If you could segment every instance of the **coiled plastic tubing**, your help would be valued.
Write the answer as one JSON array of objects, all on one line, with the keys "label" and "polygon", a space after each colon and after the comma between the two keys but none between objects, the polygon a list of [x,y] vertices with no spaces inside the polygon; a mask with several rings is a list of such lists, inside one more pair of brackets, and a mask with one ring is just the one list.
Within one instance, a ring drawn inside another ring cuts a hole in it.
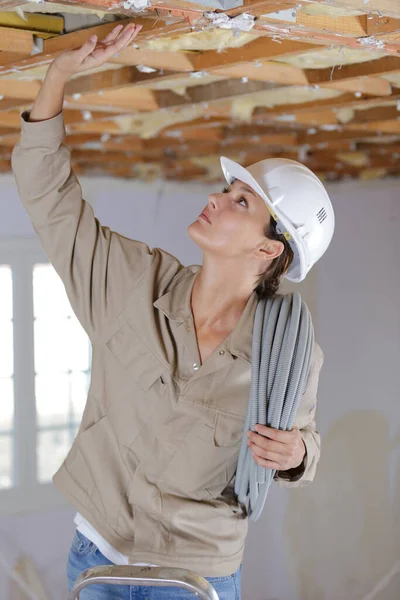
[{"label": "coiled plastic tubing", "polygon": [[297,409],[305,389],[311,365],[311,359],[314,343],[314,331],[310,312],[299,293],[295,292],[266,299],[260,299],[257,306],[253,325],[251,386],[248,406],[236,474],[234,491],[240,503],[246,506],[249,519],[254,522],[258,519],[264,507],[269,487],[276,471],[257,465],[247,444],[247,431],[257,424],[265,425],[276,429],[287,430],[292,429]]}]

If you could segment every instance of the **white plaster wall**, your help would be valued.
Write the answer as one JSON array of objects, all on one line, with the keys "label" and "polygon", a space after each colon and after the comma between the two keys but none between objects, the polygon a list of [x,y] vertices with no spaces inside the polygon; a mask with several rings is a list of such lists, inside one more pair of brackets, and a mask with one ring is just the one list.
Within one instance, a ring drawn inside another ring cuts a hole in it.
[{"label": "white plaster wall", "polygon": [[[400,184],[394,181],[371,183],[347,183],[329,187],[334,206],[337,226],[334,239],[325,256],[300,286],[287,285],[285,289],[299,289],[312,312],[317,338],[325,354],[319,389],[318,425],[322,436],[322,456],[316,479],[310,487],[289,491],[275,486],[271,489],[263,515],[256,524],[250,524],[243,571],[243,599],[251,600],[399,600],[400,535],[399,514],[400,498],[399,429],[400,289]],[[201,263],[201,254],[185,231],[207,202],[207,195],[215,186],[156,183],[142,184],[132,181],[81,178],[85,197],[91,202],[100,221],[123,234],[166,249],[186,264]],[[0,552],[11,563],[22,553],[28,554],[38,569],[51,599],[62,600],[67,597],[65,561],[73,533],[73,509],[67,505],[50,510],[0,517]],[[2,176],[0,180],[0,237],[34,235],[28,218],[18,198],[12,176]],[[7,600],[6,583],[0,560],[0,597]],[[392,569],[394,574],[389,582],[381,581],[382,590],[374,594],[373,589]]]}]

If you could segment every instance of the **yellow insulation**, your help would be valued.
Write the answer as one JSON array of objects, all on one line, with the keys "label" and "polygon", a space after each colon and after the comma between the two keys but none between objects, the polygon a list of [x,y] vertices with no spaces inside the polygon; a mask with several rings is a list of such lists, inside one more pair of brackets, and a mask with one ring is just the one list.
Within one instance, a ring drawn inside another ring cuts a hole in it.
[{"label": "yellow insulation", "polygon": [[239,120],[244,121],[250,120],[254,109],[257,107],[263,107],[272,108],[280,105],[306,103],[328,98],[333,98],[342,95],[344,92],[327,88],[315,88],[304,86],[287,86],[259,92],[236,98],[232,101],[232,117]]},{"label": "yellow insulation", "polygon": [[192,105],[183,107],[178,110],[162,110],[145,113],[139,113],[135,115],[123,115],[114,117],[112,120],[120,129],[125,134],[134,134],[138,135],[143,139],[148,139],[154,137],[163,129],[168,126],[197,119],[203,115],[204,110],[201,105]]},{"label": "yellow insulation", "polygon": [[211,30],[205,30],[198,32],[188,33],[172,37],[161,37],[157,39],[148,40],[137,44],[141,50],[146,49],[160,51],[169,51],[192,50],[197,51],[214,50],[221,51],[227,48],[237,48],[243,46],[256,38],[254,34],[242,32],[236,37],[231,30],[225,29],[215,29]]},{"label": "yellow insulation", "polygon": [[386,55],[384,51],[374,51],[359,49],[354,49],[338,45],[330,48],[314,50],[289,56],[279,57],[273,60],[279,62],[283,62],[301,68],[316,69],[320,69],[343,65],[366,62],[381,58]]},{"label": "yellow insulation", "polygon": [[371,180],[380,178],[384,177],[387,173],[387,170],[384,168],[373,168],[369,169],[364,169],[364,170],[360,172],[359,178],[362,180]]},{"label": "yellow insulation", "polygon": [[347,164],[352,166],[359,167],[367,166],[369,163],[369,159],[367,154],[362,152],[358,152],[354,151],[356,152],[351,152],[347,153],[343,152],[336,155],[343,163]]}]

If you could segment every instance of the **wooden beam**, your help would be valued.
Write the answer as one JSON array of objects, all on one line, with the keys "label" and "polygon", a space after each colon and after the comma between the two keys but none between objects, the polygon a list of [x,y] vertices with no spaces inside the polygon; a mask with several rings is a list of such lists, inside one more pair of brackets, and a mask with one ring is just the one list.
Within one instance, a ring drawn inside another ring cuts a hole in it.
[{"label": "wooden beam", "polygon": [[332,83],[338,81],[363,77],[381,76],[386,74],[400,71],[400,57],[389,56],[362,63],[344,65],[340,68],[312,69],[305,70],[309,84],[317,84],[331,81]]},{"label": "wooden beam", "polygon": [[286,85],[289,83],[292,85],[308,85],[307,76],[303,69],[280,62],[267,61],[260,64],[252,62],[236,63],[231,65],[227,64],[222,67],[214,67],[208,71],[213,74],[226,77],[239,78],[245,77],[254,81],[269,81]]},{"label": "wooden beam", "polygon": [[341,17],[325,15],[310,15],[300,10],[296,12],[296,25],[304,27],[306,29],[311,33],[313,31],[320,31],[339,34],[351,37],[360,37],[368,35],[367,24],[368,22],[367,15],[351,16],[343,16]]},{"label": "wooden beam", "polygon": [[177,71],[167,71],[161,76],[159,72],[149,73],[140,72],[137,68],[131,66],[127,66],[116,69],[110,69],[74,78],[68,81],[65,90],[65,96],[68,97],[77,93],[82,94],[102,91],[110,89],[115,90],[137,84],[141,84],[155,80],[167,80],[181,73]]},{"label": "wooden beam", "polygon": [[351,78],[339,81],[325,82],[319,85],[322,87],[330,88],[338,90],[349,91],[362,94],[366,96],[390,96],[392,92],[392,87],[389,81],[379,77],[361,77],[357,78]]},{"label": "wooden beam", "polygon": [[75,106],[82,109],[88,109],[90,110],[110,107],[113,112],[117,111],[121,112],[122,108],[129,112],[148,111],[156,110],[159,108],[154,94],[152,90],[142,87],[132,86],[128,87],[106,90],[101,96],[97,93],[88,93],[78,97],[69,103],[69,107]]},{"label": "wooden beam", "polygon": [[251,61],[273,59],[277,57],[287,56],[307,51],[311,49],[318,50],[318,46],[308,43],[284,40],[279,44],[268,38],[263,37],[259,37],[240,48],[231,48],[227,49],[223,52],[219,53],[214,50],[205,51],[200,53],[192,53],[191,62],[195,70],[205,70],[209,71],[213,69],[240,63],[247,63]]},{"label": "wooden beam", "polygon": [[[345,35],[341,35],[337,33],[326,33],[322,31],[315,31],[311,32],[303,29],[299,26],[286,25],[284,28],[278,24],[273,24],[268,21],[260,19],[254,26],[252,31],[264,35],[272,37],[277,36],[282,39],[288,39],[299,42],[303,41],[308,43],[312,42],[319,45],[323,44],[327,46],[336,45],[344,46],[355,49],[366,49],[366,47],[372,48],[374,45],[367,46],[364,41],[365,37],[350,37]],[[388,42],[385,45],[385,53],[390,54],[397,55],[399,51],[399,44]],[[377,43],[374,49],[379,46]]]},{"label": "wooden beam", "polygon": [[[63,16],[31,13],[25,12],[23,18],[15,12],[5,11],[0,13],[0,26],[5,27],[10,27],[32,31],[33,30],[40,34],[44,32],[51,34],[58,34],[62,32],[64,28],[64,20]],[[4,5],[0,2],[0,8]]]},{"label": "wooden beam", "polygon": [[29,56],[34,49],[34,37],[32,33],[22,30],[9,27],[0,27],[0,50]]},{"label": "wooden beam", "polygon": [[[317,4],[328,5],[329,7],[342,8],[353,10],[357,10],[364,13],[369,13],[370,11],[376,13],[380,12],[384,15],[400,18],[400,6],[398,0],[368,0],[366,3],[365,0],[319,0]],[[302,0],[302,4],[315,4],[315,0]]]},{"label": "wooden beam", "polygon": [[155,90],[153,91],[156,102],[159,108],[165,108],[189,104],[196,104],[204,102],[208,104],[221,99],[240,97],[256,92],[269,90],[276,88],[275,84],[268,82],[250,81],[244,84],[241,80],[233,79],[229,79],[204,85],[194,86],[186,88],[185,97],[168,90]]},{"label": "wooden beam", "polygon": [[367,36],[374,36],[380,39],[385,39],[385,35],[389,33],[400,32],[400,18],[396,19],[389,17],[385,16],[379,17],[381,16],[375,14],[372,19],[367,18]]},{"label": "wooden beam", "polygon": [[0,66],[4,66],[8,68],[8,69],[12,69],[16,63],[20,62],[22,59],[26,58],[26,59],[30,58],[30,54],[23,54],[14,52],[4,51],[0,51]]},{"label": "wooden beam", "polygon": [[[63,51],[80,47],[91,35],[97,35],[99,40],[109,34],[116,26],[115,22],[105,24],[75,31],[64,35],[54,37],[44,41],[43,48],[43,53],[55,55]],[[136,17],[133,19],[129,18],[118,22],[125,25],[132,22],[138,25],[142,25],[142,28],[135,39],[135,43],[140,43],[140,40],[150,39],[154,37],[166,37],[184,33],[190,31],[190,27],[183,21],[167,25],[161,21],[158,22],[152,18]]]},{"label": "wooden beam", "polygon": [[[22,71],[31,68],[37,64],[44,65],[48,64],[59,54],[65,50],[77,48],[93,34],[98,35],[98,39],[103,39],[115,26],[115,22],[105,24],[76,31],[66,34],[53,37],[49,39],[43,40],[43,51],[13,64],[13,68],[17,68]],[[141,17],[135,17],[122,20],[118,22],[125,25],[131,22],[144,25],[135,39],[138,43],[142,40],[163,36],[171,36],[187,32],[191,30],[187,23],[183,21],[166,25],[161,19],[153,19]],[[10,67],[0,65],[0,75],[12,71]],[[22,31],[18,33],[26,33]]]},{"label": "wooden beam", "polygon": [[28,100],[34,100],[39,92],[41,86],[41,82],[35,80],[31,81],[13,80],[2,78],[0,81],[0,94],[6,98],[12,98]]},{"label": "wooden beam", "polygon": [[318,14],[312,15],[300,10],[280,12],[281,18],[276,14],[270,17],[266,14],[260,15],[263,22],[270,23],[271,25],[290,26],[296,26],[301,27],[311,35],[316,32],[324,32],[334,34],[345,35],[349,37],[358,37],[368,35],[367,30],[367,15],[351,16],[333,16],[326,14]]},{"label": "wooden beam", "polygon": [[393,120],[387,119],[378,121],[374,121],[359,123],[350,123],[346,125],[346,130],[353,132],[355,130],[361,130],[368,132],[387,133],[396,134],[400,134],[400,122],[397,118]]},{"label": "wooden beam", "polygon": [[119,53],[118,57],[113,57],[109,62],[113,64],[130,65],[144,65],[158,69],[166,69],[180,71],[182,72],[195,70],[192,61],[192,52],[178,51],[174,52],[135,49],[131,47],[127,47]]}]

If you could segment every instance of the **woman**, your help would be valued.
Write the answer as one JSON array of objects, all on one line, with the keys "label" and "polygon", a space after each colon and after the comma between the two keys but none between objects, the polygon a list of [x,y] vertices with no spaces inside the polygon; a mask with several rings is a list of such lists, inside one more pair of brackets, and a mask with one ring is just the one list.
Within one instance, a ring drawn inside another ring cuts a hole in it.
[{"label": "woman", "polygon": [[[247,513],[234,494],[234,477],[250,389],[252,328],[258,299],[275,294],[283,275],[299,281],[328,246],[331,234],[324,232],[317,249],[310,247],[308,264],[288,233],[280,234],[263,190],[265,172],[256,165],[245,169],[226,159],[223,165],[229,185],[222,193],[211,194],[204,212],[189,226],[189,235],[203,250],[203,265],[184,266],[168,252],[124,237],[99,224],[89,204],[82,199],[80,185],[71,169],[69,149],[63,145],[64,130],[62,110],[65,83],[72,74],[99,67],[133,40],[141,26],[118,26],[99,44],[94,36],[76,50],[64,52],[52,62],[31,112],[21,114],[21,139],[13,150],[12,165],[20,196],[46,254],[63,281],[73,309],[89,337],[93,348],[91,382],[79,432],[64,462],[52,480],[76,509],[76,531],[71,545],[67,568],[69,590],[83,570],[101,564],[143,564],[189,568],[211,581],[221,600],[240,599],[241,566],[247,529]],[[280,431],[261,425],[248,438],[256,463],[276,470],[275,481],[284,486],[306,485],[312,481],[319,456],[319,435],[315,428],[315,408],[318,379],[323,357],[320,347],[315,343],[309,377],[296,418],[296,426],[290,431]],[[151,600],[194,597],[182,588],[95,585],[83,589],[81,600],[144,598]],[[328,202],[324,188],[318,182],[318,194]],[[297,171],[284,186],[295,187]],[[307,172],[308,185],[317,185]]]}]

